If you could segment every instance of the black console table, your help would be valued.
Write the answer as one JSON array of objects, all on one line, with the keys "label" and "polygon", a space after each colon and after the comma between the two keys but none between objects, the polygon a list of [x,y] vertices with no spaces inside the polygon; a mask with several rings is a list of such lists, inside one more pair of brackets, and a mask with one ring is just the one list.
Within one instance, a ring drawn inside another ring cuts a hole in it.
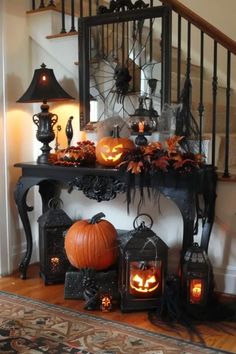
[{"label": "black console table", "polygon": [[[29,189],[38,184],[42,202],[42,213],[46,212],[48,208],[48,203],[51,198],[60,195],[61,188],[68,188],[68,193],[74,189],[81,190],[88,198],[93,199],[99,202],[114,199],[118,193],[127,193],[128,175],[116,169],[106,168],[100,166],[86,167],[70,167],[47,165],[40,165],[36,163],[18,163],[14,166],[22,169],[22,174],[17,183],[14,195],[15,200],[18,210],[25,232],[27,245],[25,255],[19,266],[20,273],[22,279],[26,279],[27,269],[31,258],[32,250],[32,239],[31,226],[29,221],[28,212],[32,211],[33,207],[27,205],[26,200]],[[149,186],[175,202],[181,212],[183,219],[183,250],[186,250],[193,243],[194,227],[196,216],[202,218],[203,223],[201,244],[207,252],[212,227],[214,220],[214,214],[216,194],[216,183],[217,179],[215,169],[208,165],[190,176],[179,176],[176,184],[176,177],[168,173],[161,173],[150,178],[151,182]],[[195,208],[201,194],[203,202],[203,208]]]}]

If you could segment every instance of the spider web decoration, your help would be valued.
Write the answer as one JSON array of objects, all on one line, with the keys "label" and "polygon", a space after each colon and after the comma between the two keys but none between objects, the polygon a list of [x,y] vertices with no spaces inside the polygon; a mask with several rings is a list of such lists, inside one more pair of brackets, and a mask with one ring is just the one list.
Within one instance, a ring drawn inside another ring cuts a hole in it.
[{"label": "spider web decoration", "polygon": [[[130,114],[133,114],[138,105],[140,95],[150,100],[148,105],[155,114],[160,110],[161,93],[161,61],[160,63],[161,51],[160,46],[156,45],[154,55],[151,42],[153,39],[154,25],[159,26],[156,17],[155,19],[137,20],[107,25],[97,26],[92,33],[92,42],[90,66],[90,93],[98,102],[98,121],[114,115],[120,116],[124,119],[128,118]],[[155,41],[158,35],[155,32]]]}]

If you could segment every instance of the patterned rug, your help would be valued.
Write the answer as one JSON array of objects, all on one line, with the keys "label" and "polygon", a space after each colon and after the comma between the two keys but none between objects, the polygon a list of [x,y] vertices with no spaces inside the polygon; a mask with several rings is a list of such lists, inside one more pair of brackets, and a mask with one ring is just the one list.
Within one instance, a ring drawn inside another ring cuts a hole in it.
[{"label": "patterned rug", "polygon": [[37,354],[41,353],[58,354],[65,354],[69,353],[78,354],[115,354],[122,353],[127,354],[131,353],[136,354],[179,354],[226,353],[223,351],[218,351],[198,345],[194,345],[188,342],[175,339],[108,320],[105,320],[95,316],[42,302],[0,291],[0,353],[4,353]]}]

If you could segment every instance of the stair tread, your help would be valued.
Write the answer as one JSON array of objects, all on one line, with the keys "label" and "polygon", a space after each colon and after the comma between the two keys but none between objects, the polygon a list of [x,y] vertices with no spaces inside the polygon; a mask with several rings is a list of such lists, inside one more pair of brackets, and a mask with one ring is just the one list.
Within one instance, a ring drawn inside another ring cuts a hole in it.
[{"label": "stair tread", "polygon": [[61,12],[60,9],[56,8],[58,7],[52,6],[47,6],[47,7],[35,9],[36,10],[30,10],[25,13],[30,15],[32,14],[44,12],[48,11],[52,11]]},{"label": "stair tread", "polygon": [[53,35],[49,35],[45,37],[48,39],[61,38],[61,37],[63,38],[65,37],[78,35],[78,31],[73,31],[71,32],[61,33]]}]

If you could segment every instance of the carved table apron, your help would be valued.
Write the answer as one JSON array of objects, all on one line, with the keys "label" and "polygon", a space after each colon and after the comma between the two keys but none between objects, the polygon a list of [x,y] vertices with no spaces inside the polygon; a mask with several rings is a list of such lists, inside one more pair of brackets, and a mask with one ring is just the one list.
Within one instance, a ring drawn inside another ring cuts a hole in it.
[{"label": "carved table apron", "polygon": [[[13,166],[22,169],[22,174],[17,183],[14,194],[15,201],[24,229],[26,237],[26,252],[19,266],[20,273],[22,279],[26,279],[27,270],[32,254],[32,237],[31,226],[29,221],[28,212],[32,211],[33,207],[27,205],[26,200],[29,189],[35,185],[39,185],[39,191],[42,201],[42,208],[43,214],[48,208],[48,201],[55,196],[59,196],[62,187],[67,187],[70,193],[73,189],[81,190],[88,198],[93,199],[99,202],[114,199],[118,193],[125,193],[127,190],[127,174],[122,173],[116,169],[104,168],[99,166],[91,167],[66,167],[40,164],[34,163],[18,163]],[[214,169],[210,166],[206,166],[197,177],[195,185],[190,188],[188,180],[184,180],[180,185],[173,184],[173,178],[166,179],[161,182],[154,176],[155,182],[152,188],[174,201],[180,210],[183,220],[183,251],[187,249],[193,243],[194,227],[196,215],[204,220],[202,231],[201,244],[207,252],[211,230],[214,220],[214,215],[216,192],[216,175]],[[204,200],[204,209],[201,213],[197,213],[196,206],[197,196],[201,194]]]}]

